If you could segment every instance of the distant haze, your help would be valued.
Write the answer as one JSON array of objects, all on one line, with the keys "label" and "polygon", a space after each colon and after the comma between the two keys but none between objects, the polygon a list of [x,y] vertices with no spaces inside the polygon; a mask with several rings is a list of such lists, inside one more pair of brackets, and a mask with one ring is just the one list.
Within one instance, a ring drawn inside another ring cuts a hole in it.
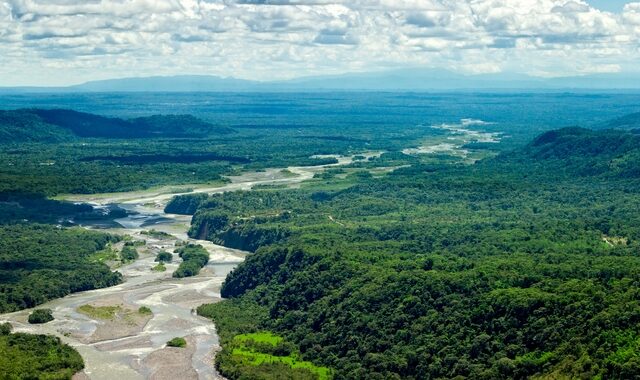
[{"label": "distant haze", "polygon": [[304,91],[451,91],[474,90],[631,90],[640,90],[640,76],[628,74],[598,74],[572,77],[544,78],[521,75],[493,74],[473,75],[464,75],[442,70],[405,69],[401,70],[379,72],[348,74],[331,76],[306,77],[284,81],[253,81],[211,76],[179,76],[127,78],[87,82],[79,85],[64,87],[30,87],[0,88],[0,92],[190,92],[253,92]]}]

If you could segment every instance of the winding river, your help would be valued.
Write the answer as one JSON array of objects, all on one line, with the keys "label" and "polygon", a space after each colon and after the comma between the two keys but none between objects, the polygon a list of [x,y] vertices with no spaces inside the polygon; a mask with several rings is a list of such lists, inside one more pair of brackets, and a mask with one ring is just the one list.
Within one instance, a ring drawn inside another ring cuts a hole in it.
[{"label": "winding river", "polygon": [[[213,366],[213,357],[220,347],[214,324],[210,320],[197,316],[193,309],[202,304],[220,301],[220,286],[226,276],[249,253],[219,246],[209,242],[189,238],[186,233],[189,227],[191,217],[164,213],[164,206],[173,196],[180,195],[167,188],[146,191],[66,197],[70,201],[89,203],[99,207],[114,203],[129,211],[130,215],[117,221],[122,227],[106,229],[106,231],[130,236],[137,240],[145,240],[145,245],[139,249],[141,256],[139,260],[117,269],[125,276],[122,284],[112,287],[73,294],[38,306],[52,309],[56,320],[42,325],[31,325],[26,322],[30,310],[0,315],[0,321],[10,321],[16,331],[38,334],[50,334],[58,336],[64,341],[77,349],[85,360],[86,369],[73,378],[78,379],[222,379]],[[338,157],[338,164],[313,167],[291,167],[287,170],[273,169],[230,177],[231,182],[220,186],[197,185],[187,193],[217,193],[250,189],[257,185],[277,185],[296,186],[328,167],[352,163],[352,157]],[[177,260],[168,264],[165,272],[152,272],[155,255],[161,250],[172,251],[178,241],[186,241],[203,245],[210,252],[210,261],[198,276],[176,280],[170,276],[178,265]],[[105,319],[79,312],[78,308],[84,305],[117,307],[124,317]],[[166,342],[174,337],[185,337],[188,343],[186,348],[166,348]],[[168,233],[172,237],[151,237],[140,232],[151,229]],[[143,306],[149,307],[154,314],[144,317],[136,311]],[[375,156],[381,153],[372,153],[365,156]]]}]

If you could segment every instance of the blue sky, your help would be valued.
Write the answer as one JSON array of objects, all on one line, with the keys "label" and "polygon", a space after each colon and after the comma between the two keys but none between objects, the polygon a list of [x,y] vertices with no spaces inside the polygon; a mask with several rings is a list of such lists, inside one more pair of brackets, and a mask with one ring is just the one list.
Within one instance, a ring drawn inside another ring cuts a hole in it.
[{"label": "blue sky", "polygon": [[590,4],[599,9],[612,12],[619,12],[623,10],[624,5],[630,2],[626,0],[589,0]]},{"label": "blue sky", "polygon": [[640,1],[600,0],[83,0],[0,0],[0,86],[31,85],[66,85],[92,80],[134,76],[204,74],[262,80],[394,69],[405,67],[440,68],[466,74],[491,73],[517,73],[545,77],[607,73],[637,73],[640,66]]}]

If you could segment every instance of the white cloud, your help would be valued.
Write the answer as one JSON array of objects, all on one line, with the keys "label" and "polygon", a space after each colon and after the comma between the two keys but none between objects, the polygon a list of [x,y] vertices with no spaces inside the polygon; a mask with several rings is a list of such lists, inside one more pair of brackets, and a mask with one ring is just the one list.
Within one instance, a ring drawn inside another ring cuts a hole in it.
[{"label": "white cloud", "polygon": [[217,0],[0,0],[0,84],[63,84],[110,77],[195,73],[265,79],[411,66],[442,67],[469,73],[507,71],[549,75],[559,75],[634,70],[640,60],[640,2],[627,4],[620,15],[591,8],[584,0]]}]

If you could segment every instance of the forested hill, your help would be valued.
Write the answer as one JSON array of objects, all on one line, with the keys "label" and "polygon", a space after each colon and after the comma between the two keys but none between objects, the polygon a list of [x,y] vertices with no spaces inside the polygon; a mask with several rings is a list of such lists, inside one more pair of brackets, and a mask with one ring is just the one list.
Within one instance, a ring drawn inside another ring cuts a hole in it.
[{"label": "forested hill", "polygon": [[547,132],[537,137],[529,144],[523,148],[497,158],[503,162],[516,161],[520,163],[528,163],[531,167],[540,166],[546,168],[546,174],[552,175],[563,174],[571,176],[593,176],[600,175],[609,177],[613,176],[623,178],[640,177],[640,131],[612,129],[604,130],[592,130],[575,127],[571,127]]},{"label": "forested hill", "polygon": [[627,154],[635,150],[640,149],[640,134],[618,130],[613,130],[595,131],[583,128],[574,127],[546,132],[538,137],[527,147],[526,151],[530,154],[538,158],[565,158],[577,156],[585,158],[593,157],[599,159],[613,157]]},{"label": "forested hill", "polygon": [[0,143],[43,142],[54,142],[68,140],[74,137],[73,133],[69,130],[47,123],[35,113],[24,110],[8,111],[0,111]]},{"label": "forested hill", "polygon": [[[640,176],[621,176],[615,165],[623,159],[629,170],[637,167],[638,138],[627,132],[566,129],[544,134],[517,151],[471,165],[417,165],[398,169],[387,175],[365,175],[356,168],[342,168],[342,176],[318,178],[299,189],[286,190],[262,189],[189,199],[182,197],[175,206],[194,212],[192,231],[215,241],[234,244],[242,237],[245,246],[255,245],[256,252],[227,277],[220,294],[232,299],[200,308],[198,313],[213,318],[222,337],[223,351],[217,357],[219,369],[228,377],[235,380],[254,370],[238,352],[243,351],[242,334],[264,331],[279,335],[296,346],[304,360],[334,369],[334,379],[473,379],[578,378],[635,379],[640,370],[637,353],[640,346],[640,259],[637,254],[640,244]],[[576,173],[599,163],[609,171]],[[259,369],[265,373],[271,370],[265,365]]]},{"label": "forested hill", "polygon": [[611,128],[639,129],[640,129],[640,112],[630,114],[611,120],[605,124],[606,127]]},{"label": "forested hill", "polygon": [[118,118],[112,118],[86,113],[63,109],[23,109],[10,111],[0,111],[0,143],[41,142],[54,142],[65,141],[75,137],[116,138],[187,137],[197,137],[232,133],[233,129],[213,125],[190,115],[158,115],[127,120]]}]

